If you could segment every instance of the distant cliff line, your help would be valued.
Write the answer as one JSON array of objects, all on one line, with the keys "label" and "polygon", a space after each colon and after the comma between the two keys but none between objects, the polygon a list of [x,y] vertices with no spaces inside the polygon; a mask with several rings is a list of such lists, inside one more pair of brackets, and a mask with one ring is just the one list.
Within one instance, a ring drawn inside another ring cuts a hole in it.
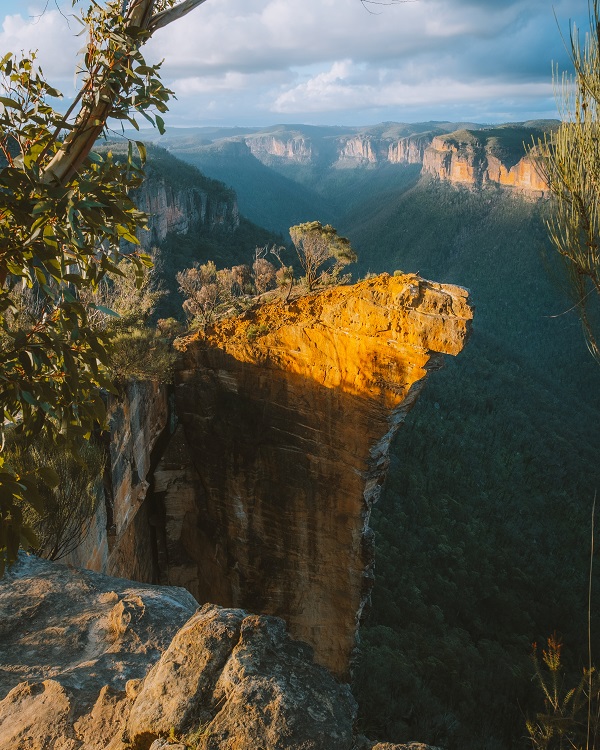
[{"label": "distant cliff line", "polygon": [[443,133],[435,129],[429,131],[396,136],[369,132],[334,137],[326,145],[302,133],[254,134],[243,139],[250,152],[262,162],[269,165],[284,164],[310,165],[329,156],[330,168],[341,169],[398,164],[422,164],[422,172],[452,184],[476,188],[493,185],[515,189],[519,192],[541,197],[547,193],[548,185],[534,159],[526,153],[526,148],[541,138],[545,129],[523,125],[506,126],[498,128],[463,129],[449,133]]},{"label": "distant cliff line", "polygon": [[334,170],[382,167],[388,165],[421,165],[422,173],[450,183],[476,189],[487,186],[500,186],[535,198],[544,196],[548,190],[547,184],[535,162],[527,153],[529,148],[542,140],[557,127],[559,121],[542,120],[492,126],[470,123],[446,123],[434,122],[410,124],[386,123],[371,127],[331,128],[297,125],[283,125],[260,129],[254,128],[243,130],[228,128],[217,129],[197,128],[171,131],[158,142],[184,159],[194,161],[196,156],[241,158],[251,155],[262,163],[285,174],[290,170],[294,177],[306,170],[321,173]]}]

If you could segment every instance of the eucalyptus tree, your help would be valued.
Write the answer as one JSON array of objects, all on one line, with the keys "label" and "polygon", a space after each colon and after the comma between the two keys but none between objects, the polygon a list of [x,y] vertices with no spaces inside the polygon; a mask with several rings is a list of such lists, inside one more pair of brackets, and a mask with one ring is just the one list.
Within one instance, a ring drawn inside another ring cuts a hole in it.
[{"label": "eucalyptus tree", "polygon": [[[77,443],[89,438],[95,426],[105,421],[105,409],[100,390],[114,390],[106,372],[108,338],[90,324],[89,313],[94,303],[84,303],[80,290],[95,289],[106,276],[123,274],[121,260],[134,264],[140,276],[151,260],[139,252],[123,255],[123,241],[137,245],[136,232],[147,220],[130,199],[130,190],[140,184],[145,153],[143,143],[130,144],[126,157],[93,153],[93,146],[112,120],[126,121],[137,128],[140,115],[162,130],[170,92],[160,81],[160,65],[146,63],[140,49],[154,32],[187,14],[206,0],[111,0],[104,5],[92,0],[89,8],[78,16],[87,43],[78,70],[80,90],[65,114],[55,110],[51,101],[61,94],[47,81],[32,52],[19,57],[9,52],[0,61],[0,147],[3,164],[0,174],[0,370],[0,451],[11,433],[28,442],[39,436],[74,449]],[[22,520],[27,503],[43,511],[42,493],[37,491],[39,480],[51,486],[58,482],[58,475],[49,466],[21,472],[0,452],[0,570],[15,557],[20,543],[34,543],[33,533]],[[23,289],[35,290],[37,302],[34,315],[24,315],[20,299]]]},{"label": "eucalyptus tree", "polygon": [[357,257],[348,239],[337,234],[336,230],[330,225],[323,225],[318,221],[312,221],[293,226],[288,230],[296,250],[300,264],[305,273],[304,279],[308,291],[312,291],[318,283],[330,283],[338,280],[341,270],[347,265],[356,261]]}]

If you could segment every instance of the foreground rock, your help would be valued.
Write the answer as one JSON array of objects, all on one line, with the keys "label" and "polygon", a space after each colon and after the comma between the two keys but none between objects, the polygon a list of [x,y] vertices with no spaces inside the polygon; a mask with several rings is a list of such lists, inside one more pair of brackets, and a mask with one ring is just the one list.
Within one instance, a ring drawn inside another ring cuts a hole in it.
[{"label": "foreground rock", "polygon": [[238,318],[225,320],[184,341],[176,382],[176,405],[181,424],[155,473],[155,489],[165,503],[169,583],[187,587],[197,599],[283,617],[294,637],[313,645],[316,660],[344,680],[347,676],[359,620],[372,583],[372,533],[368,526],[371,505],[378,497],[387,471],[390,443],[409,409],[414,405],[427,373],[441,364],[442,354],[458,355],[467,339],[472,317],[467,292],[460,287],[431,283],[415,275],[384,275],[349,286],[331,288],[284,303],[280,300],[263,305]]},{"label": "foreground rock", "polygon": [[190,594],[180,589],[140,585],[23,556],[0,584],[0,750],[147,750],[159,737],[178,737],[180,746],[210,750],[350,750],[354,744],[352,728],[356,707],[348,686],[339,684],[326,670],[313,664],[310,647],[290,639],[280,619],[206,605],[199,610]]}]

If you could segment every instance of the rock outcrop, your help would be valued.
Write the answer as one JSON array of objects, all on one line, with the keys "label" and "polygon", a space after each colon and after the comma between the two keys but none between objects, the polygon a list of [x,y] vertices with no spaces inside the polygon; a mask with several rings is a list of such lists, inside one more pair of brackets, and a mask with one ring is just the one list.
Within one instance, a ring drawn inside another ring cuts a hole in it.
[{"label": "rock outcrop", "polygon": [[453,184],[474,188],[479,188],[490,185],[514,188],[521,193],[539,198],[548,192],[548,185],[532,158],[526,154],[515,160],[514,154],[508,155],[499,148],[495,138],[489,136],[486,130],[481,131],[460,131],[447,135],[435,137],[428,148],[424,151],[423,162],[423,172]]},{"label": "rock outcrop", "polygon": [[0,744],[0,750],[147,750],[158,737],[185,737],[197,750],[350,750],[355,742],[351,730],[357,707],[347,685],[338,684],[326,670],[313,664],[308,646],[290,640],[282,620],[207,605],[197,611],[196,601],[183,589],[146,586],[23,556],[0,582]]},{"label": "rock outcrop", "polygon": [[239,226],[240,218],[235,192],[222,183],[207,177],[194,167],[176,158],[160,147],[149,146],[144,183],[131,195],[138,208],[148,215],[148,229],[139,231],[138,238],[143,249],[149,251],[158,246],[171,234],[207,236],[216,233],[233,234]]},{"label": "rock outcrop", "polygon": [[193,186],[180,186],[171,183],[162,177],[150,175],[136,192],[135,201],[139,209],[149,214],[148,230],[139,232],[139,239],[143,249],[147,251],[160,244],[169,233],[186,234],[200,225],[211,231],[218,227],[230,231],[235,230],[239,224],[239,213],[236,199],[220,200],[206,191]]},{"label": "rock outcrop", "polygon": [[169,568],[166,575],[170,583],[185,586],[200,600],[284,617],[292,635],[314,647],[316,660],[343,678],[347,675],[357,627],[372,582],[372,534],[368,527],[371,504],[378,498],[387,467],[390,442],[422,386],[427,372],[440,364],[441,354],[458,354],[467,338],[472,316],[465,289],[428,282],[414,275],[383,276],[348,287],[336,287],[286,303],[278,301],[260,306],[239,318],[227,320],[185,340],[176,379],[176,402],[181,426],[159,465],[154,481],[165,505]]}]

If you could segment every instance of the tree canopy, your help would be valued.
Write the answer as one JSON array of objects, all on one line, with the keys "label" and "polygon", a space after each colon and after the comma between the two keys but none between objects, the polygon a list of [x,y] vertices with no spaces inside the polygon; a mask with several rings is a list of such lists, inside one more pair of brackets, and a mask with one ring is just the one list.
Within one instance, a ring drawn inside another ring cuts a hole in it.
[{"label": "tree canopy", "polygon": [[[141,115],[162,130],[170,92],[160,81],[160,65],[147,64],[140,50],[152,33],[202,4],[205,0],[112,0],[102,6],[94,0],[79,18],[87,44],[78,68],[80,91],[66,113],[59,112],[50,103],[61,94],[47,82],[33,52],[20,57],[8,52],[0,61],[0,148],[4,159],[0,173],[0,336],[2,351],[0,363],[0,450],[4,448],[7,431],[28,442],[41,435],[55,443],[73,447],[106,419],[101,390],[111,391],[114,387],[106,374],[108,337],[90,323],[89,314],[95,307],[94,301],[85,302],[80,291],[95,288],[106,276],[124,274],[120,264],[124,260],[136,267],[139,277],[151,260],[139,252],[124,252],[124,241],[138,245],[136,233],[147,221],[129,197],[129,191],[140,184],[145,153],[142,142],[130,143],[126,157],[93,153],[92,148],[112,120],[126,121],[139,130],[137,118]],[[23,520],[23,502],[42,510],[42,498],[36,487],[40,480],[51,486],[58,482],[56,471],[42,465],[28,472],[15,468],[0,451],[0,569],[15,557],[20,542],[36,542]],[[24,288],[36,295],[35,315],[23,315],[22,296]]]},{"label": "tree canopy", "polygon": [[336,280],[343,267],[357,260],[356,254],[353,250],[348,239],[338,235],[336,230],[330,225],[323,225],[318,220],[293,226],[289,231],[301,265],[305,273],[305,280],[308,291],[311,291],[319,280]]}]

